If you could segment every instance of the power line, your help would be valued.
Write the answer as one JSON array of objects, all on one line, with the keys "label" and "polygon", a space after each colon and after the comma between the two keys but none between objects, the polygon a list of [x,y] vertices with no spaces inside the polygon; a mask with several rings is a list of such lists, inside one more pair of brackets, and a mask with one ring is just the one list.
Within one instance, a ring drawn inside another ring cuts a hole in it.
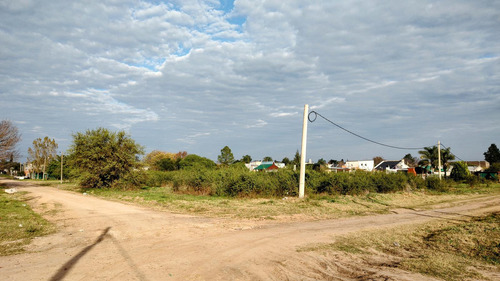
[{"label": "power line", "polygon": [[[424,147],[402,147],[390,145],[378,142],[367,138],[353,132],[337,124],[320,114],[315,111],[311,111],[308,116],[308,120],[312,123],[313,122],[317,119],[317,116],[319,116],[328,122],[345,131],[357,137],[376,144],[387,147],[396,149],[407,150],[417,150],[424,149]],[[314,118],[310,118],[312,114],[314,114]]]},{"label": "power line", "polygon": [[453,156],[461,161],[466,162],[466,161],[462,159],[455,154],[450,151],[450,147],[448,147],[444,146],[441,142],[441,146],[445,149],[447,149],[450,154],[453,155]]}]

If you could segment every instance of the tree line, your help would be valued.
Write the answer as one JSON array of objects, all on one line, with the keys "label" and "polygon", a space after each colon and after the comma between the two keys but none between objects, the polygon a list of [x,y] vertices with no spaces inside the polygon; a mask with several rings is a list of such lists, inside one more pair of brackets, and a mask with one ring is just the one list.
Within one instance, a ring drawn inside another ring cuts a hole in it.
[{"label": "tree line", "polygon": [[[251,155],[245,155],[240,159],[236,159],[228,146],[222,148],[218,157],[218,165],[210,159],[183,151],[174,153],[155,150],[148,154],[141,160],[140,156],[144,155],[144,148],[123,131],[114,132],[104,128],[98,128],[72,134],[73,141],[63,160],[63,156],[57,154],[58,145],[55,140],[48,137],[34,139],[32,147],[28,149],[28,161],[35,174],[41,173],[44,179],[48,176],[59,179],[62,165],[64,177],[78,178],[82,187],[93,188],[103,188],[115,186],[125,182],[129,184],[143,184],[147,175],[146,170],[159,171],[179,171],[223,168],[228,166],[239,167],[252,161]],[[0,161],[4,168],[9,163],[14,163],[13,159],[19,154],[15,148],[21,137],[16,127],[9,121],[1,121],[0,126]],[[420,152],[420,160],[408,153],[404,158],[408,163],[429,165],[436,169],[438,156],[437,147],[426,147]],[[500,152],[495,144],[492,144],[484,154],[486,160],[491,163],[491,170],[500,170]],[[446,169],[448,163],[455,158],[449,148],[441,149],[442,166]],[[300,165],[300,155],[298,149],[293,159],[283,158],[282,162],[289,166]],[[323,158],[311,167],[316,170],[327,163]],[[456,172],[463,172],[467,167],[462,164],[455,164]],[[272,157],[265,157],[263,161],[272,161]],[[341,162],[336,160],[329,160],[329,164]]]}]

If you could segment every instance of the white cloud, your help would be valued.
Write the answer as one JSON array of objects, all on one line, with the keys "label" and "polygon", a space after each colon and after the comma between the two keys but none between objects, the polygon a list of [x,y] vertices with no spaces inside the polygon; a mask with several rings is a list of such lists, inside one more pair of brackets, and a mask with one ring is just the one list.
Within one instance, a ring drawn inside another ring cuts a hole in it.
[{"label": "white cloud", "polygon": [[[30,132],[35,125],[63,139],[76,130],[99,126],[139,131],[147,147],[169,150],[168,145],[182,150],[183,144],[205,156],[215,158],[222,143],[240,147],[242,154],[270,155],[275,158],[290,157],[300,145],[300,131],[303,104],[307,104],[322,114],[378,140],[392,142],[398,140],[426,143],[439,135],[472,159],[480,158],[488,145],[498,138],[498,131],[482,131],[475,146],[462,145],[457,130],[442,132],[459,122],[466,129],[496,126],[493,120],[500,119],[499,106],[500,4],[474,1],[401,1],[360,3],[356,1],[317,1],[237,0],[233,7],[217,1],[79,1],[23,1],[0,2],[0,100],[9,100],[11,106],[1,109],[0,118],[27,121],[19,127]],[[381,154],[393,159],[401,153],[363,144],[338,134],[334,138],[328,125],[317,122],[311,125],[310,158],[341,158],[341,153],[347,153],[344,158],[366,158]],[[282,139],[277,149],[253,137],[258,128],[260,137],[270,136]],[[28,144],[34,135],[24,134]]]}]

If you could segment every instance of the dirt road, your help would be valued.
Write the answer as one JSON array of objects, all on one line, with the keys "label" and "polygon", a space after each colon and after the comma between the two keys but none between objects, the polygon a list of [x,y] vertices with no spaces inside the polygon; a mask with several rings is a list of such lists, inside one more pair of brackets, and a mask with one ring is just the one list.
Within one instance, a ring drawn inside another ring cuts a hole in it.
[{"label": "dirt road", "polygon": [[324,255],[313,252],[297,252],[297,248],[313,243],[332,242],[336,235],[369,229],[389,227],[404,224],[411,224],[440,219],[459,219],[464,216],[500,210],[500,195],[474,200],[455,207],[427,211],[395,210],[392,214],[310,222],[267,224],[197,217],[156,211],[132,205],[108,201],[86,195],[64,191],[51,187],[33,186],[26,182],[1,180],[1,183],[29,192],[31,197],[30,204],[38,211],[57,209],[52,216],[47,217],[59,226],[58,233],[37,239],[29,247],[27,253],[0,258],[0,280],[213,280],[433,280],[423,276],[385,267],[362,267],[345,255]]}]

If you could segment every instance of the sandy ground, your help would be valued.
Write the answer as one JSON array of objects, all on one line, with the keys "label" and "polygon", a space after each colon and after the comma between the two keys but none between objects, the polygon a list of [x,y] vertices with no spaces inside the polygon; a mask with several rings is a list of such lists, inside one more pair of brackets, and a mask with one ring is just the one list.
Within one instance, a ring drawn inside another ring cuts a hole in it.
[{"label": "sandy ground", "polygon": [[404,210],[394,210],[392,214],[310,222],[279,223],[275,224],[207,218],[161,212],[128,204],[108,201],[86,195],[64,191],[51,187],[34,186],[27,182],[2,180],[1,183],[30,193],[32,208],[40,211],[54,208],[60,211],[46,218],[58,224],[58,233],[35,239],[24,254],[0,257],[0,280],[310,280],[434,280],[428,277],[403,271],[386,265],[388,260],[375,260],[368,265],[352,256],[340,253],[298,252],[298,248],[315,243],[331,243],[337,235],[377,228],[385,228],[405,224],[415,224],[433,220],[453,219],[500,210],[500,196],[492,196],[467,202],[459,206],[424,211]]}]

